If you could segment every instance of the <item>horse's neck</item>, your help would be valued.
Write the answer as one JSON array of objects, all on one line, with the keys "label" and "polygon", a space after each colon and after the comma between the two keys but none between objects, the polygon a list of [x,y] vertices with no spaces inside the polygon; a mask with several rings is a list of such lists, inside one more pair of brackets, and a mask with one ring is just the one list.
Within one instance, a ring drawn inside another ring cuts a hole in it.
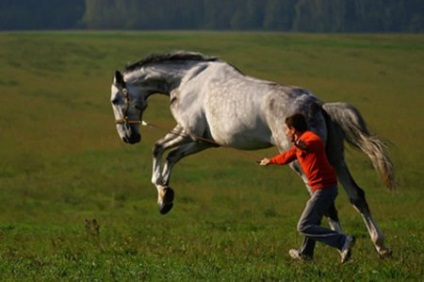
[{"label": "horse's neck", "polygon": [[157,67],[156,70],[160,75],[163,81],[168,84],[168,86],[171,90],[179,86],[183,82],[187,80],[192,74],[202,63],[194,62],[188,62],[185,64],[165,64]]},{"label": "horse's neck", "polygon": [[195,65],[196,64],[163,64],[141,69],[129,75],[128,79],[134,84],[142,83],[157,88],[154,90],[163,94],[169,95],[170,91],[179,86],[186,76]]}]

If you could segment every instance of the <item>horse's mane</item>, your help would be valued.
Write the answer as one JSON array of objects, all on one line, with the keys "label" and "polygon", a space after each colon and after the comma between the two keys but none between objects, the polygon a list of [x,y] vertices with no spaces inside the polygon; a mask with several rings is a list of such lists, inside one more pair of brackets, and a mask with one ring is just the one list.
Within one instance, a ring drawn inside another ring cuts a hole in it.
[{"label": "horse's mane", "polygon": [[200,53],[183,51],[177,51],[175,52],[159,54],[154,53],[149,55],[143,59],[140,60],[134,63],[130,64],[125,67],[125,72],[130,72],[138,69],[149,64],[155,63],[159,63],[171,61],[185,61],[189,60],[194,61],[203,61],[205,62],[216,61],[220,60],[217,57],[209,56]]}]

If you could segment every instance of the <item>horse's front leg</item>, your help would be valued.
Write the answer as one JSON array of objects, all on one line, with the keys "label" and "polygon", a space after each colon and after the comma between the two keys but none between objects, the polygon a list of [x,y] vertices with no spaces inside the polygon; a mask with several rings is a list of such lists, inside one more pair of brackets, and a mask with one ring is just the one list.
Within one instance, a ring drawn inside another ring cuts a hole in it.
[{"label": "horse's front leg", "polygon": [[161,175],[163,183],[158,190],[158,201],[159,209],[161,214],[166,214],[173,208],[174,193],[173,189],[169,185],[171,173],[173,167],[178,161],[187,156],[201,151],[212,146],[210,144],[193,142],[182,145],[168,154],[163,170]]},{"label": "horse's front leg", "polygon": [[214,146],[208,143],[192,141],[191,143],[185,144],[170,152],[167,157],[165,163],[164,168],[162,172],[163,181],[166,186],[168,186],[170,179],[172,169],[176,163],[180,161],[183,158],[193,154],[197,153],[206,149]]},{"label": "horse's front leg", "polygon": [[169,133],[163,138],[157,141],[154,146],[153,153],[153,166],[152,177],[151,182],[156,186],[158,193],[158,203],[160,212],[163,214],[167,213],[171,209],[173,205],[174,192],[168,185],[168,181],[164,181],[162,165],[162,159],[163,153],[167,150],[180,146],[186,143],[192,141],[187,137],[186,137],[181,134],[182,130],[178,125]]}]

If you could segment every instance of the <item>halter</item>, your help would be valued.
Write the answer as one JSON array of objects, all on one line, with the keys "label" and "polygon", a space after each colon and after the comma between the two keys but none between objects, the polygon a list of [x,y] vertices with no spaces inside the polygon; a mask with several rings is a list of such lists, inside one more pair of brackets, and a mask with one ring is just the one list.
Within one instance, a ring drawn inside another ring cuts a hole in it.
[{"label": "halter", "polygon": [[122,85],[115,84],[115,85],[119,90],[123,94],[125,102],[125,105],[123,113],[123,117],[122,119],[118,119],[114,122],[117,124],[140,124],[141,122],[141,112],[140,114],[140,118],[137,120],[131,120],[128,118],[128,114],[129,108],[131,104],[131,98],[126,88],[121,86]]}]

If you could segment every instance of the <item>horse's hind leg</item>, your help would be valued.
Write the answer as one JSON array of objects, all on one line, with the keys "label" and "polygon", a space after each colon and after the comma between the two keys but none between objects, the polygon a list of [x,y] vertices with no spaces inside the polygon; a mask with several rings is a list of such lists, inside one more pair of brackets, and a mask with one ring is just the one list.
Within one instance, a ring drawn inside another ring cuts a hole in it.
[{"label": "horse's hind leg", "polygon": [[362,216],[367,228],[371,238],[380,257],[389,257],[391,254],[391,250],[384,245],[384,238],[383,234],[377,225],[373,218],[365,197],[365,191],[358,186],[352,177],[344,161],[340,161],[339,163],[334,166],[337,172],[338,179],[344,188],[348,195],[349,199],[351,203],[354,207]]}]

